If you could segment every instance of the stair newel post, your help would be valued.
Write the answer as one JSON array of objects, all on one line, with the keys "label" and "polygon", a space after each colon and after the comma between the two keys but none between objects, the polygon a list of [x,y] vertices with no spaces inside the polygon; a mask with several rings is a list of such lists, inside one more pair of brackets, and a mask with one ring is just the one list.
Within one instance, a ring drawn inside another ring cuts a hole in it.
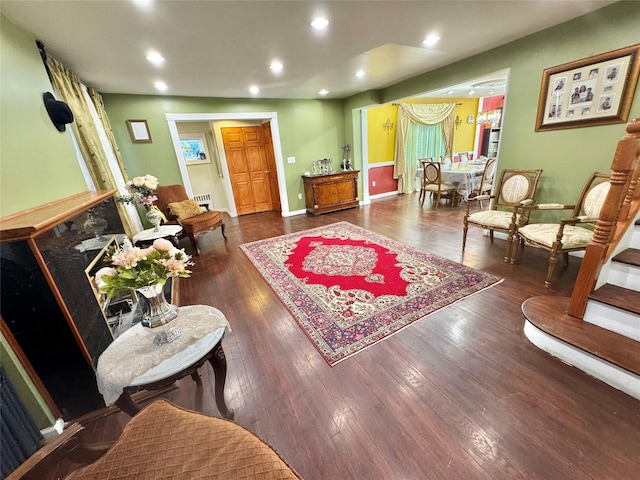
[{"label": "stair newel post", "polygon": [[[582,319],[586,308],[588,297],[594,288],[601,268],[609,253],[616,230],[616,226],[621,213],[625,200],[636,193],[630,189],[635,189],[638,182],[637,175],[638,152],[640,151],[640,119],[635,119],[627,124],[627,134],[619,142],[612,163],[611,186],[602,208],[594,230],[592,242],[588,245],[575,283],[567,313],[574,317]],[[627,209],[627,217],[630,209]]]}]

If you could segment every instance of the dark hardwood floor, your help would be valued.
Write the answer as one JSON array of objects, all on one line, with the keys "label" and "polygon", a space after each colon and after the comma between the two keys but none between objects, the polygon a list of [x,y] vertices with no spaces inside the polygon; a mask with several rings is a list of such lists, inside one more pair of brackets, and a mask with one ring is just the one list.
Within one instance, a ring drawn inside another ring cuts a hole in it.
[{"label": "dark hardwood floor", "polygon": [[[419,208],[417,194],[375,199],[370,206],[314,217],[303,215],[285,218],[273,212],[226,219],[226,243],[218,230],[201,238],[202,255],[194,258],[193,277],[181,281],[181,304],[212,304],[224,313],[234,329],[223,342],[228,364],[226,403],[235,410],[235,421],[269,442],[306,480],[335,479],[640,479],[640,402],[565,364],[533,346],[523,334],[522,301],[537,295],[569,295],[580,264],[574,257],[568,269],[558,264],[550,290],[543,287],[548,258],[545,252],[528,247],[515,265],[504,263],[505,241],[497,238],[493,243],[476,228],[470,228],[465,255],[461,251],[463,207]],[[421,320],[393,336],[333,367],[328,366],[254,267],[239,249],[239,244],[345,220],[405,243],[505,278],[502,283]],[[207,365],[202,370],[203,386],[199,388],[188,377],[178,382],[180,387],[162,395],[181,406],[219,417],[212,392],[213,374]],[[128,419],[124,413],[114,413],[87,424],[86,436],[91,442],[115,438]]]}]

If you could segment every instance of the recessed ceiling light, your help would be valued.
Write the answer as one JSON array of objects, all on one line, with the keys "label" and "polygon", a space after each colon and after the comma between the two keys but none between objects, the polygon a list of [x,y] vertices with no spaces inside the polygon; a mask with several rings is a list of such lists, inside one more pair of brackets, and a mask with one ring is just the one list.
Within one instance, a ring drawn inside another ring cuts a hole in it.
[{"label": "recessed ceiling light", "polygon": [[325,29],[328,25],[329,23],[328,19],[327,19],[323,17],[317,17],[311,22],[311,26],[315,29],[317,30],[321,30]]},{"label": "recessed ceiling light", "polygon": [[273,61],[275,62],[272,62],[269,68],[275,73],[279,73],[283,70],[283,66],[281,62],[277,61]]},{"label": "recessed ceiling light", "polygon": [[155,83],[154,81],[154,86],[157,90],[162,91],[166,91],[168,88],[167,84],[165,82],[161,81],[156,81]]},{"label": "recessed ceiling light", "polygon": [[134,4],[136,4],[138,7],[145,8],[149,6],[153,3],[153,0],[132,0]]},{"label": "recessed ceiling light", "polygon": [[165,62],[165,58],[163,56],[156,52],[150,52],[146,55],[146,59],[151,63],[157,66],[161,65]]},{"label": "recessed ceiling light", "polygon": [[260,91],[260,89],[256,86],[254,85],[249,88],[249,92],[254,95],[258,94]]},{"label": "recessed ceiling light", "polygon": [[436,35],[429,35],[428,37],[424,39],[422,43],[423,43],[424,46],[429,47],[434,46],[440,39],[440,37]]},{"label": "recessed ceiling light", "polygon": [[366,72],[362,70],[359,70],[353,75],[358,78],[362,78],[362,77],[366,76]]},{"label": "recessed ceiling light", "polygon": [[324,89],[323,89],[318,92],[319,95],[324,96],[328,94],[329,92],[328,90]]},{"label": "recessed ceiling light", "polygon": [[449,95],[452,95],[454,92],[454,90],[450,90],[446,93]]},{"label": "recessed ceiling light", "polygon": [[470,90],[469,93],[469,95],[474,95],[475,93],[475,91],[474,90]]}]

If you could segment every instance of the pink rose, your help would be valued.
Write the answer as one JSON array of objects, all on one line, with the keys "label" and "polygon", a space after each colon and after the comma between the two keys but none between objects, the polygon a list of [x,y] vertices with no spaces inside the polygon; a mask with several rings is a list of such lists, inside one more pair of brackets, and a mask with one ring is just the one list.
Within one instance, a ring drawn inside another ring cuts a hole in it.
[{"label": "pink rose", "polygon": [[167,251],[167,252],[171,251],[174,247],[172,243],[166,239],[160,238],[161,239],[156,239],[153,243],[153,247],[157,250]]},{"label": "pink rose", "polygon": [[102,268],[96,272],[95,277],[96,283],[99,285],[104,284],[103,280],[102,279],[103,276],[112,276],[116,274],[117,273],[116,269],[115,269],[111,267],[104,267]]}]

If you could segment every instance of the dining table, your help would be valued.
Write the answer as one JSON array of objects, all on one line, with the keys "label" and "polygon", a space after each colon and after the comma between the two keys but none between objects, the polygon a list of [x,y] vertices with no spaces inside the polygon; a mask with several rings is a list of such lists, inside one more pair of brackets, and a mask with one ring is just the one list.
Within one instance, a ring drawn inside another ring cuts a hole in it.
[{"label": "dining table", "polygon": [[[478,186],[485,167],[485,162],[458,162],[454,163],[441,165],[442,183],[456,186],[456,190],[459,195],[466,200],[473,190]],[[416,170],[414,177],[419,183],[421,189],[423,174],[423,168],[419,166]]]}]

